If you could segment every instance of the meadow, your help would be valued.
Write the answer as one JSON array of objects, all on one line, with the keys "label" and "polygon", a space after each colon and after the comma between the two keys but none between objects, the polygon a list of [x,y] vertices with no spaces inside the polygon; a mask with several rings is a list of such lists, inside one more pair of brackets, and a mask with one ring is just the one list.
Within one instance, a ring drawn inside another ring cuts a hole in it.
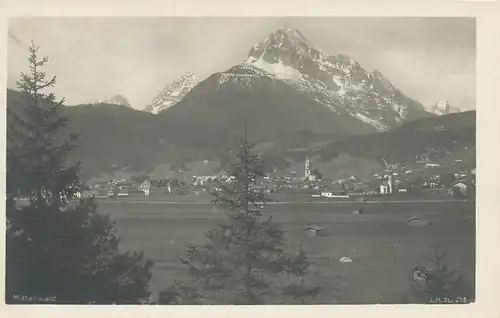
[{"label": "meadow", "polygon": [[[318,204],[305,202],[297,202],[286,204],[270,204],[263,209],[263,215],[273,215],[273,220],[280,223],[286,232],[287,248],[295,251],[299,249],[301,241],[312,262],[310,273],[306,279],[309,284],[322,287],[321,293],[315,298],[314,303],[333,304],[350,304],[401,303],[411,301],[410,276],[415,265],[424,265],[433,259],[434,248],[438,243],[446,253],[450,265],[458,267],[469,287],[469,297],[474,294],[475,266],[475,207],[473,203],[457,202],[427,202],[331,203]],[[151,285],[154,295],[169,285],[175,279],[187,278],[187,271],[177,258],[183,255],[187,243],[205,243],[204,233],[224,219],[224,212],[209,203],[197,202],[186,202],[168,203],[157,201],[150,202],[102,201],[99,210],[110,215],[116,223],[118,233],[122,240],[122,248],[126,250],[139,250],[155,261]],[[306,239],[302,230],[309,223],[317,224],[325,228],[325,235]],[[431,226],[415,227],[408,225],[407,219],[413,215],[431,222]],[[363,206],[365,213],[360,215],[352,215],[351,210]],[[339,258],[346,256],[352,259],[353,263],[340,263]]]}]

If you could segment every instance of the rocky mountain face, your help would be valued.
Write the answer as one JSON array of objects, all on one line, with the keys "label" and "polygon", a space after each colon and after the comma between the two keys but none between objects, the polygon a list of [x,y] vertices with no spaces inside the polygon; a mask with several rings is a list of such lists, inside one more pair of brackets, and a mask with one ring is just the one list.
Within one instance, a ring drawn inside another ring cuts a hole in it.
[{"label": "rocky mountain face", "polygon": [[164,88],[153,100],[144,110],[144,111],[152,113],[157,114],[173,106],[183,99],[200,81],[198,77],[195,73],[190,71],[175,80]]},{"label": "rocky mountain face", "polygon": [[436,103],[433,105],[425,107],[427,111],[434,114],[439,116],[462,112],[461,111],[458,107],[453,106],[446,100],[441,100]]},{"label": "rocky mountain face", "polygon": [[[346,55],[329,55],[316,48],[296,29],[279,29],[270,35],[267,39],[254,45],[251,49],[248,57],[241,63],[240,68],[256,69],[270,78],[284,82],[288,84],[305,95],[335,112],[342,110],[361,121],[369,124],[379,131],[383,131],[396,126],[403,122],[430,116],[422,104],[404,95],[382,74],[376,70],[369,72],[362,68],[358,62]],[[240,77],[235,76],[233,80],[242,81]],[[224,77],[232,77],[230,73]]]}]

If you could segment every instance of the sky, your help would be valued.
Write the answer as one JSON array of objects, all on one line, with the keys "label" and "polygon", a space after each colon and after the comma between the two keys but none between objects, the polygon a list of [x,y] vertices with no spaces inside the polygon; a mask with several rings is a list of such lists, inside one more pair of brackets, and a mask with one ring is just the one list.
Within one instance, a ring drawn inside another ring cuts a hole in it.
[{"label": "sky", "polygon": [[342,54],[350,55],[368,71],[378,70],[406,95],[429,106],[443,99],[465,110],[476,108],[476,27],[474,18],[433,18],[301,17],[268,18],[234,17],[101,17],[97,18],[55,17],[21,17],[9,19],[8,56],[8,88],[14,88],[20,73],[27,71],[27,47],[32,39],[40,48],[40,54],[48,56],[50,60],[45,69],[48,75],[57,75],[57,84],[53,91],[60,97],[65,97],[67,105],[72,105],[106,99],[115,94],[123,94],[135,109],[142,109],[150,103],[159,91],[175,79],[188,71],[193,71],[203,79],[214,73],[224,71],[246,58],[252,46],[279,28],[297,28],[317,48],[331,55]]}]

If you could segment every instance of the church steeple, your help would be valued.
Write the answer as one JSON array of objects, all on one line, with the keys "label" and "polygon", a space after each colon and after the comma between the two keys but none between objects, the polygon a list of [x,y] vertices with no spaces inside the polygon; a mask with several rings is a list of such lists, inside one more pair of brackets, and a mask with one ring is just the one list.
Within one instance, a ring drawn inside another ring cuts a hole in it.
[{"label": "church steeple", "polygon": [[310,178],[311,174],[311,165],[310,158],[308,155],[305,160],[305,178],[308,179]]}]

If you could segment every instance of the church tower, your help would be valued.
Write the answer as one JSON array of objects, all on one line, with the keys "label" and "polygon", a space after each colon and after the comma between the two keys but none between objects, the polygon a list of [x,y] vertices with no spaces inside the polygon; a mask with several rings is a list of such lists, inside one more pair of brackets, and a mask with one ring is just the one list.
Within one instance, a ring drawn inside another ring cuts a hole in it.
[{"label": "church tower", "polygon": [[307,156],[305,162],[305,179],[310,179],[311,177],[311,165],[310,158],[311,157]]}]

